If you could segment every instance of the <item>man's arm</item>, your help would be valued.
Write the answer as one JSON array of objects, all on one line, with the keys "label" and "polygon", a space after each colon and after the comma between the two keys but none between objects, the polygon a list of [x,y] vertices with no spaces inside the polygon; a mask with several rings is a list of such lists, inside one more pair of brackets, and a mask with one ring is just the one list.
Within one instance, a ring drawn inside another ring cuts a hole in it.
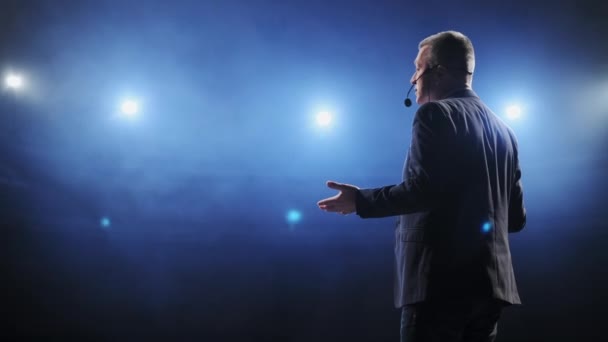
[{"label": "man's arm", "polygon": [[517,149],[515,155],[515,176],[513,185],[511,189],[509,204],[508,223],[508,231],[513,233],[521,231],[524,227],[526,223],[526,211],[523,199],[523,187],[521,179],[521,171],[517,154]]},{"label": "man's arm", "polygon": [[440,150],[440,144],[443,139],[447,120],[437,104],[431,102],[420,107],[414,118],[412,130],[412,139],[409,154],[409,160],[406,180],[400,184],[371,189],[361,189],[356,192],[356,213],[362,218],[373,218],[391,216],[411,213],[424,210],[429,207],[437,193],[446,179],[442,171],[447,167],[442,164],[442,155],[446,152]]}]

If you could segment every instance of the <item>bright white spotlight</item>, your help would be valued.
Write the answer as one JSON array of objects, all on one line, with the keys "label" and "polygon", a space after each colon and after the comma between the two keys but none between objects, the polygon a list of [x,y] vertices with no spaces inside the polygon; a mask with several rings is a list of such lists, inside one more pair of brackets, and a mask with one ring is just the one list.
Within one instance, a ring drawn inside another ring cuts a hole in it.
[{"label": "bright white spotlight", "polygon": [[317,123],[319,126],[326,127],[330,125],[332,121],[332,117],[330,113],[326,111],[319,112],[316,118]]},{"label": "bright white spotlight", "polygon": [[136,115],[139,111],[140,107],[138,102],[132,99],[126,99],[128,100],[123,101],[121,105],[121,112],[127,116],[132,117]]},{"label": "bright white spotlight", "polygon": [[5,79],[5,83],[8,88],[15,89],[19,89],[23,87],[23,79],[20,75],[12,74],[8,74]]},{"label": "bright white spotlight", "polygon": [[509,119],[514,120],[521,118],[522,112],[521,107],[517,105],[511,105],[506,108],[506,114]]}]

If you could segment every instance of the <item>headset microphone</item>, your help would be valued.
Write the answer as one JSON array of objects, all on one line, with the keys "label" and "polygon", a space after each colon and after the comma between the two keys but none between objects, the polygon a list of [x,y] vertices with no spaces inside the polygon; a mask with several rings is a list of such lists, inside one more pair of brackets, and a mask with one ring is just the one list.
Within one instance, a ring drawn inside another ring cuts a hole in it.
[{"label": "headset microphone", "polygon": [[406,107],[410,107],[412,105],[412,101],[409,97],[409,95],[415,85],[415,82],[410,88],[408,92],[405,101],[404,99],[404,103]]},{"label": "headset microphone", "polygon": [[416,78],[412,84],[412,85],[407,93],[406,98],[404,101],[404,103],[406,107],[410,107],[412,104],[412,102],[409,96],[412,90],[416,84],[418,80],[428,72],[433,70],[439,66],[437,65],[426,69],[421,75]]}]

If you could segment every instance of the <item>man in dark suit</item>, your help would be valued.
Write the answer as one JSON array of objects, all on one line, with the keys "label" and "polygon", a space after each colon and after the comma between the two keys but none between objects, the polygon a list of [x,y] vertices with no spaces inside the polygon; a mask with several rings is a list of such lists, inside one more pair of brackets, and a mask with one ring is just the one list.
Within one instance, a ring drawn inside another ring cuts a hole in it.
[{"label": "man in dark suit", "polygon": [[395,234],[395,306],[402,309],[401,341],[491,341],[495,340],[497,323],[504,305],[520,304],[512,264],[507,233],[520,231],[524,227],[526,219],[516,137],[510,128],[495,115],[472,90],[472,77],[475,65],[474,51],[471,41],[460,32],[446,31],[431,36],[421,41],[415,62],[416,70],[410,82],[416,87],[416,101],[420,106],[414,117],[411,144],[405,164],[402,183],[373,189],[360,189],[356,186],[328,181],[327,186],[340,192],[336,195],[318,202],[318,206],[325,211],[347,214],[355,212],[362,218],[399,216]]}]

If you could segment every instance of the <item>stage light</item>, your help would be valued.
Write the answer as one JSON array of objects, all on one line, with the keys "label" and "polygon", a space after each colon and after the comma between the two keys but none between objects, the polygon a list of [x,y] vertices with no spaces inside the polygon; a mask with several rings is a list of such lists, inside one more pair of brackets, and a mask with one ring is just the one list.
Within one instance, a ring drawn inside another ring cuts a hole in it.
[{"label": "stage light", "polygon": [[506,113],[507,117],[511,120],[516,120],[520,118],[521,118],[522,112],[522,110],[520,106],[516,105],[511,105],[506,108]]},{"label": "stage light", "polygon": [[296,210],[289,210],[286,216],[286,218],[287,222],[291,225],[293,225],[301,221],[302,217],[302,215],[300,211]]},{"label": "stage light", "polygon": [[109,218],[107,217],[102,217],[100,220],[100,226],[103,228],[108,228],[111,224],[111,222]]},{"label": "stage light", "polygon": [[122,113],[127,116],[132,117],[134,117],[140,110],[140,106],[138,102],[136,100],[132,99],[128,99],[124,101],[123,101],[120,108]]},{"label": "stage light", "polygon": [[482,227],[482,231],[485,233],[489,232],[491,230],[491,226],[492,227],[490,222],[485,222],[487,223],[484,223]]},{"label": "stage light", "polygon": [[5,83],[6,87],[17,90],[22,88],[24,83],[23,79],[20,75],[14,74],[10,74],[5,77]]},{"label": "stage light", "polygon": [[326,127],[330,125],[332,121],[332,114],[326,111],[322,111],[317,114],[316,120],[318,125],[322,127]]}]

